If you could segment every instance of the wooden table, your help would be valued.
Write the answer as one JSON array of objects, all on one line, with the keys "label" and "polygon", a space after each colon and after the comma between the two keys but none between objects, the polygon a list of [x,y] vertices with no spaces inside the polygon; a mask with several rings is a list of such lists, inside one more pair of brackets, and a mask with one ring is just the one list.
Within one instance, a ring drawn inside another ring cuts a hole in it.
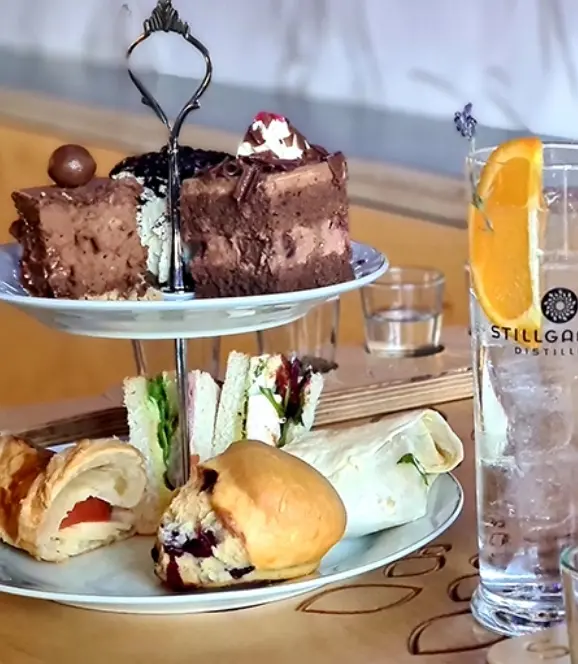
[{"label": "wooden table", "polygon": [[363,664],[425,662],[429,664],[481,664],[486,662],[486,648],[502,639],[477,626],[469,613],[469,599],[477,578],[477,571],[471,401],[461,401],[440,407],[466,446],[466,459],[456,473],[466,492],[465,510],[453,526],[435,542],[410,557],[347,583],[302,597],[267,606],[217,614],[174,616],[135,616],[94,612],[38,601],[0,595],[0,664],[51,664],[121,662],[125,664],[142,664],[149,662],[176,664],[200,661],[212,664],[270,664],[293,664],[297,660],[309,664]]}]

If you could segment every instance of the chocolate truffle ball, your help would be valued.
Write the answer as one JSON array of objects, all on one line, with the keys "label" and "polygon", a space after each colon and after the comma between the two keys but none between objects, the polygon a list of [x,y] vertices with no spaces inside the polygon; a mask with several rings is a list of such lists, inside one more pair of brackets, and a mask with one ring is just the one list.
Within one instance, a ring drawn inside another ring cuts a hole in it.
[{"label": "chocolate truffle ball", "polygon": [[90,152],[80,145],[67,144],[57,148],[50,157],[48,168],[48,174],[57,186],[69,188],[79,187],[85,185],[94,177],[97,167],[96,163]]}]

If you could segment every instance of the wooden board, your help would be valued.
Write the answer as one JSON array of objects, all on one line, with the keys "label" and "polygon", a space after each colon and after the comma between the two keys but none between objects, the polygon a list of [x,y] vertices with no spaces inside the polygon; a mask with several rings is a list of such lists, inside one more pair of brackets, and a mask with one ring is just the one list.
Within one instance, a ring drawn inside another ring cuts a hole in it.
[{"label": "wooden board", "polygon": [[[324,392],[317,412],[316,427],[350,420],[375,416],[463,399],[471,397],[473,388],[470,361],[469,336],[463,328],[450,328],[443,339],[445,349],[438,354],[417,358],[379,358],[369,355],[357,347],[340,349],[337,357],[338,369],[328,375]],[[0,431],[18,433],[36,444],[50,444],[73,441],[83,437],[126,436],[128,432],[120,388],[116,387],[97,399],[72,400],[67,403],[64,417],[54,422],[51,405],[0,412]]]},{"label": "wooden board", "polygon": [[365,417],[369,417],[468,398],[473,395],[473,383],[471,369],[470,337],[464,327],[448,328],[442,338],[444,350],[431,356],[412,358],[381,358],[368,354],[361,348],[345,348],[338,351],[337,357],[338,369],[328,375],[324,392],[316,415],[316,424],[320,426]]}]

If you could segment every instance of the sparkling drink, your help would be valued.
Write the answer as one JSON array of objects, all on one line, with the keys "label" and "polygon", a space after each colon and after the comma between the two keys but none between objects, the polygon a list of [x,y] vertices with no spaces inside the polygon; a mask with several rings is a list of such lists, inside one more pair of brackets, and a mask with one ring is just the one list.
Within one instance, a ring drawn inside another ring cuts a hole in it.
[{"label": "sparkling drink", "polygon": [[[528,271],[524,288],[531,290],[531,301],[525,314],[504,321],[503,311],[514,311],[513,281],[525,279],[521,270],[511,271],[492,295],[478,255],[478,273],[472,263],[472,285],[470,301],[475,389],[475,426],[478,532],[480,560],[480,584],[471,602],[474,617],[486,627],[507,635],[530,633],[564,619],[563,597],[559,566],[562,549],[578,541],[578,316],[578,206],[578,150],[572,146],[544,146],[543,150],[544,161],[539,203],[534,211],[525,210],[528,227],[526,231]],[[488,233],[499,233],[522,218],[521,209],[496,205],[483,210]],[[470,241],[471,254],[477,252]]]}]

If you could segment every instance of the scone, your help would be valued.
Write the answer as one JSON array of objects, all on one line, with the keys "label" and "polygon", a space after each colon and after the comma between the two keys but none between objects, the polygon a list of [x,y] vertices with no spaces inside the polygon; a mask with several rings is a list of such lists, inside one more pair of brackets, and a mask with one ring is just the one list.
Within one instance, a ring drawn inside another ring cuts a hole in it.
[{"label": "scone", "polygon": [[58,562],[133,535],[135,531],[136,509],[144,494],[146,482],[143,456],[132,447],[118,440],[83,440],[59,453],[36,450],[23,440],[10,436],[0,436],[0,539],[6,543],[21,549],[40,560]]},{"label": "scone", "polygon": [[323,556],[340,540],[345,530],[346,516],[342,501],[329,482],[311,466],[281,450],[257,441],[241,441],[231,445],[225,452],[197,467],[190,481],[177,494],[162,518],[153,552],[156,573],[163,582],[174,590],[228,587],[239,583],[248,584],[286,580],[311,574],[317,569]]}]

